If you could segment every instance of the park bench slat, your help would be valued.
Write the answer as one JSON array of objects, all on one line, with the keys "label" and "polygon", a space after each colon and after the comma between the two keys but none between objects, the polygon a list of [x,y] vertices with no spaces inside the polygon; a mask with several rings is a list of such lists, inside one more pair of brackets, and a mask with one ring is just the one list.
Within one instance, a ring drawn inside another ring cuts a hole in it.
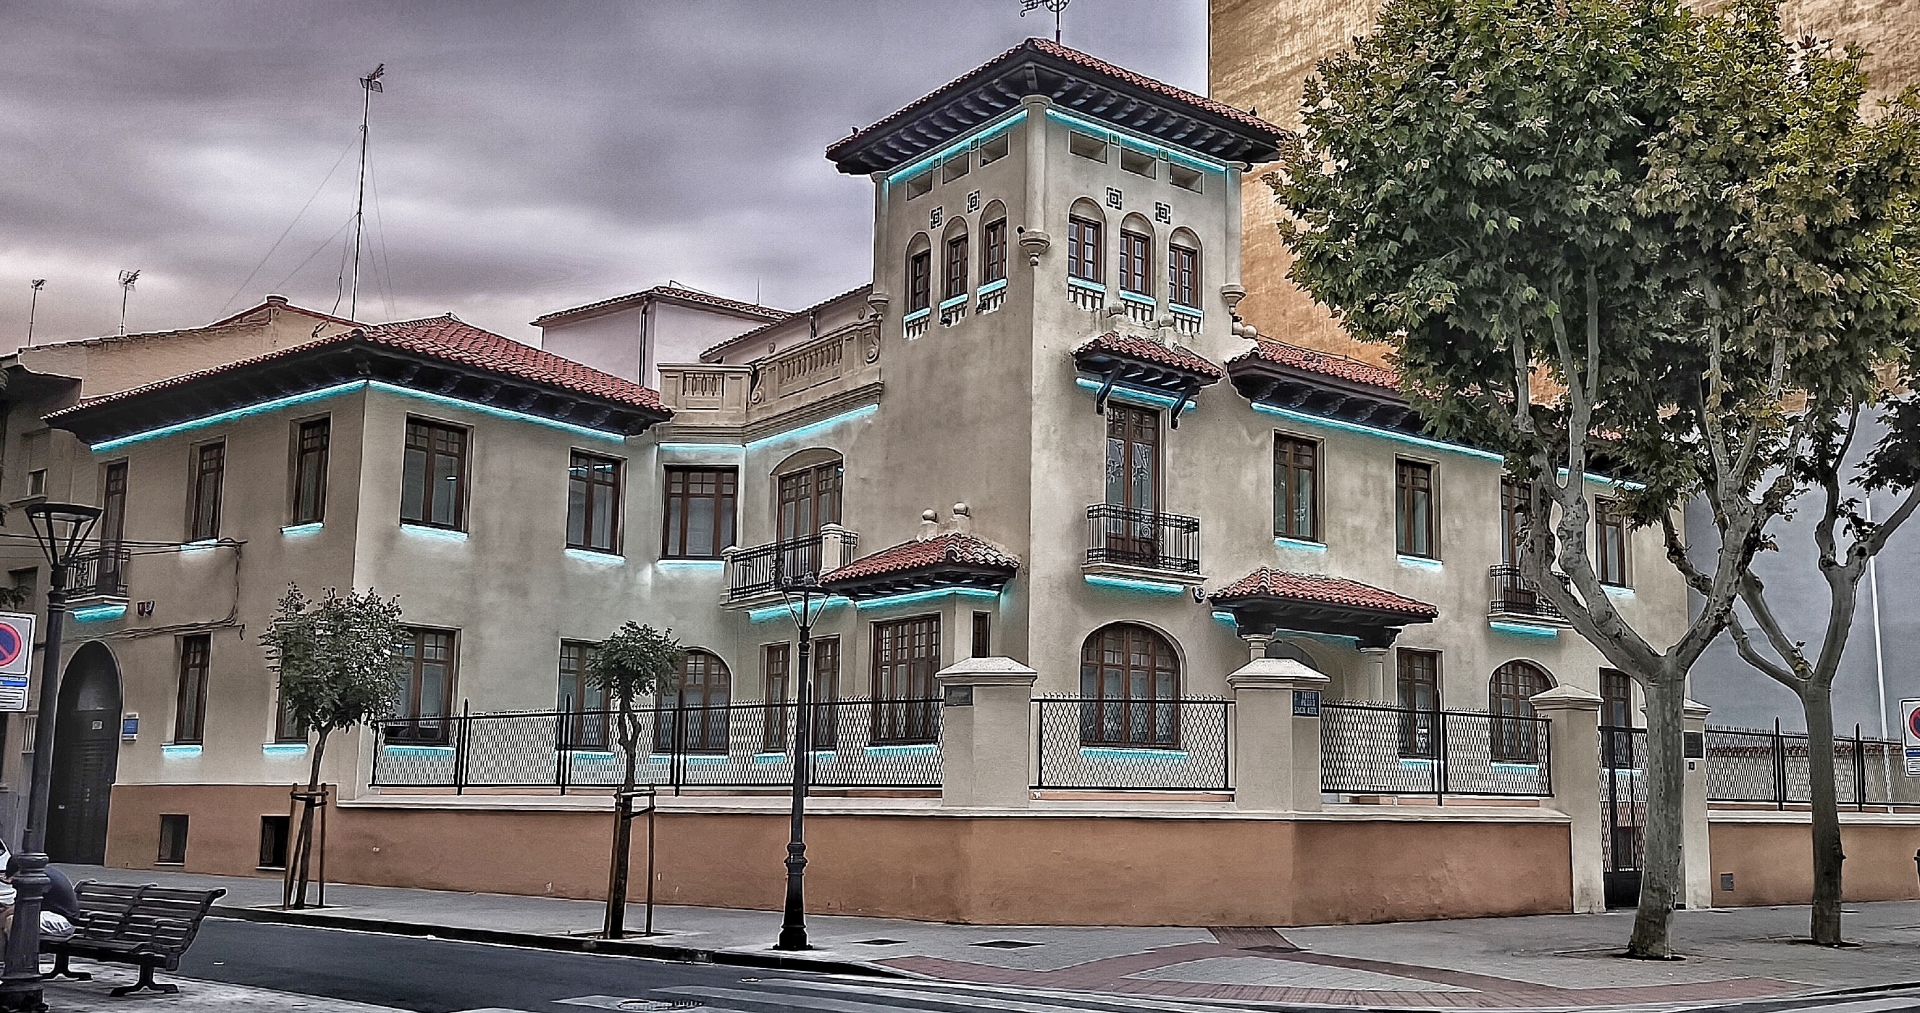
[{"label": "park bench slat", "polygon": [[109,962],[136,964],[142,969],[138,984],[112,990],[118,996],[145,989],[168,993],[177,992],[177,987],[152,981],[155,969],[174,971],[215,900],[224,895],[225,889],[201,890],[153,885],[133,886],[85,881],[75,888],[82,911],[74,921],[75,935],[65,940],[45,942],[43,949],[56,955],[55,974],[82,978],[68,969],[68,957],[76,955]]}]

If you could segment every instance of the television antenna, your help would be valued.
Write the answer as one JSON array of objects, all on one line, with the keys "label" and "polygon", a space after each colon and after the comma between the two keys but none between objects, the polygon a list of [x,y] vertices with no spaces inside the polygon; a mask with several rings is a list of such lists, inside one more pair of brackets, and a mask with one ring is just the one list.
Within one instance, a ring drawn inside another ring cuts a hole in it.
[{"label": "television antenna", "polygon": [[[354,242],[348,319],[357,319],[357,292],[364,218],[364,205],[368,148],[368,128],[371,94],[383,92],[382,78],[384,74],[384,63],[380,63],[374,70],[359,79],[363,90],[363,118],[361,126],[361,145],[359,175],[354,223]],[[335,310],[339,301],[336,297]]]},{"label": "television antenna", "polygon": [[123,290],[119,329],[118,334],[123,337],[126,333],[126,318],[128,298],[135,285],[141,272],[139,268],[130,271],[124,270],[118,273],[119,283]]},{"label": "television antenna", "polygon": [[47,280],[43,278],[30,280],[31,289],[29,322],[27,331],[26,342],[28,346],[32,345],[35,315],[37,311],[37,297]]},{"label": "television antenna", "polygon": [[1061,14],[1072,0],[1021,0],[1021,9],[1020,16],[1024,18],[1028,13],[1038,9],[1043,8],[1053,13],[1055,20],[1055,43],[1061,43]]}]

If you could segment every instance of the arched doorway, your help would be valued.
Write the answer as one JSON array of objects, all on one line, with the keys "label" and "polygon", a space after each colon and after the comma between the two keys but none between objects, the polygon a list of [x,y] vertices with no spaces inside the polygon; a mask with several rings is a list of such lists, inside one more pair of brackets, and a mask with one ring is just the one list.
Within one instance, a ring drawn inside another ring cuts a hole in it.
[{"label": "arched doorway", "polygon": [[122,696],[119,668],[113,654],[103,643],[96,641],[81,645],[67,666],[59,690],[47,832],[47,852],[56,863],[104,864],[111,789],[116,774],[121,718]]}]

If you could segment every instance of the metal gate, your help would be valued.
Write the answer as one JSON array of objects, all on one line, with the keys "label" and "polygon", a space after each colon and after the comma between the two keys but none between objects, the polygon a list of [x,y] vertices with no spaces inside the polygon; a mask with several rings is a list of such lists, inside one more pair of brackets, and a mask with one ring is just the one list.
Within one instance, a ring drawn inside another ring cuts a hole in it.
[{"label": "metal gate", "polygon": [[1604,725],[1600,729],[1601,822],[1605,902],[1609,908],[1634,906],[1638,903],[1647,808],[1647,782],[1644,768],[1646,729]]}]

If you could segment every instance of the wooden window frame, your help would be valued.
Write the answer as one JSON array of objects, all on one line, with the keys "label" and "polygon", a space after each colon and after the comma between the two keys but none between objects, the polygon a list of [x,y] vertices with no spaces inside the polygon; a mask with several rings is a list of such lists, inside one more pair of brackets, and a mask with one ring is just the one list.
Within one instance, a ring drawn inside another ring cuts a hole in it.
[{"label": "wooden window frame", "polygon": [[839,697],[841,666],[841,639],[838,635],[813,638],[809,663],[811,671],[811,688],[810,701],[814,709],[813,722],[809,738],[810,747],[815,750],[831,750],[837,748],[841,709]]},{"label": "wooden window frame", "polygon": [[94,587],[116,593],[120,592],[125,582],[124,563],[121,554],[125,541],[126,508],[128,495],[129,467],[127,458],[104,463],[100,470],[100,502],[102,507],[97,529],[101,560],[95,574]]},{"label": "wooden window frame", "polygon": [[[1083,641],[1080,657],[1080,742],[1084,746],[1160,749],[1179,749],[1182,737],[1181,708],[1184,681],[1179,650],[1165,635],[1143,624],[1120,622],[1098,628]],[[1119,698],[1107,696],[1108,677],[1116,668],[1106,662],[1112,637],[1119,637]],[[1147,660],[1145,667],[1135,665],[1137,639],[1145,643]],[[1148,684],[1145,698],[1133,696],[1137,674]],[[1163,683],[1170,682],[1170,694],[1162,694]]]},{"label": "wooden window frame", "polygon": [[[1439,714],[1444,706],[1442,694],[1442,654],[1436,650],[1396,647],[1395,679],[1396,695],[1394,705],[1402,711],[1400,718],[1399,754],[1401,758],[1437,759]],[[1416,698],[1421,687],[1430,689],[1431,707],[1420,707]]]},{"label": "wooden window frame", "polygon": [[929,309],[931,305],[931,248],[908,254],[907,263],[907,300],[906,313],[914,313]]},{"label": "wooden window frame", "polygon": [[972,616],[972,641],[970,647],[970,656],[976,658],[991,657],[991,638],[992,614],[987,611],[973,611]]},{"label": "wooden window frame", "polygon": [[[1323,543],[1321,528],[1323,485],[1322,476],[1323,442],[1276,430],[1273,445],[1273,524],[1275,537]],[[1291,501],[1295,482],[1302,469],[1310,475],[1312,487],[1308,502],[1309,515],[1306,532],[1295,530],[1293,524],[1295,516]],[[1299,462],[1299,452],[1303,447],[1308,456],[1308,463],[1303,467]],[[1286,488],[1282,488],[1282,473],[1286,474]]]},{"label": "wooden window frame", "polygon": [[1517,566],[1520,561],[1521,535],[1518,520],[1526,514],[1529,503],[1529,496],[1526,487],[1504,475],[1500,482],[1500,531],[1502,563]]},{"label": "wooden window frame", "polygon": [[[328,489],[331,438],[330,415],[322,415],[293,421],[290,426],[290,480],[289,523],[294,525],[323,523]],[[318,434],[317,447],[309,438],[316,430]]]},{"label": "wooden window frame", "polygon": [[1068,221],[1068,276],[1089,283],[1104,285],[1103,223],[1077,215],[1070,215]]},{"label": "wooden window frame", "polygon": [[968,295],[968,236],[963,232],[946,240],[944,246],[942,282],[943,301]]},{"label": "wooden window frame", "polygon": [[[404,426],[400,521],[405,524],[449,530],[465,531],[467,527],[467,505],[469,498],[470,470],[473,453],[472,428],[435,419],[408,415]],[[438,504],[435,462],[442,457],[452,457],[455,462],[453,520],[445,524],[433,519]],[[418,450],[425,455],[422,462],[419,517],[408,517],[406,505],[406,457]],[[458,435],[458,450],[444,451],[438,444],[438,436]],[[417,429],[425,441],[416,446],[415,438]]]},{"label": "wooden window frame", "polygon": [[982,227],[983,237],[982,286],[1006,279],[1007,255],[1006,219],[1003,217],[987,223]]},{"label": "wooden window frame", "polygon": [[[1396,553],[1402,557],[1440,560],[1437,484],[1437,467],[1433,462],[1407,458],[1395,458],[1395,507]],[[1412,543],[1412,536],[1417,533],[1411,522],[1416,492],[1425,492],[1425,523],[1424,528],[1425,552]],[[1424,478],[1424,489],[1417,488],[1408,481],[1414,474]]]},{"label": "wooden window frame", "polygon": [[797,671],[793,645],[786,642],[761,645],[761,662],[763,681],[763,722],[761,752],[785,752],[789,749],[787,715],[791,704],[796,703],[795,682]]},{"label": "wooden window frame", "polygon": [[1196,310],[1200,309],[1201,270],[1198,250],[1176,244],[1170,244],[1168,260],[1169,266],[1169,302],[1174,305]]},{"label": "wooden window frame", "polygon": [[[573,449],[569,453],[566,548],[616,555],[622,554],[623,546],[623,502],[625,461],[619,458]],[[610,489],[610,501],[606,508],[612,517],[607,526],[608,537],[606,545],[595,544],[594,532],[599,518],[596,512],[594,491],[601,488]],[[580,539],[574,538],[574,492],[577,486],[582,489]],[[594,469],[603,464],[611,464],[611,478],[599,479]]]},{"label": "wooden window frame", "polygon": [[[222,438],[193,445],[191,449],[188,512],[188,543],[219,539],[222,519],[226,455],[226,440]],[[212,476],[211,487],[207,481]]]},{"label": "wooden window frame", "polygon": [[937,682],[933,675],[942,667],[941,614],[931,613],[872,623],[870,740],[876,744],[921,744],[936,741],[939,702]]},{"label": "wooden window frame", "polygon": [[[395,715],[387,730],[387,739],[426,744],[443,744],[449,741],[454,716],[453,707],[458,679],[460,638],[458,630],[423,626],[405,626],[409,647],[405,660],[406,681],[399,704],[404,713]],[[427,661],[425,648],[427,637],[445,637],[447,642],[446,675],[440,714],[424,715],[421,708]]]},{"label": "wooden window frame", "polygon": [[[1632,587],[1630,520],[1618,498],[1594,497],[1595,536],[1594,559],[1597,578],[1602,584],[1623,588]],[[1617,537],[1617,555],[1608,548],[1607,540],[1610,533]]]},{"label": "wooden window frame", "polygon": [[172,744],[195,745],[204,743],[206,726],[206,712],[211,665],[211,634],[182,635],[177,641],[177,683]]},{"label": "wooden window frame", "polygon": [[[656,695],[655,746],[657,751],[679,754],[726,754],[731,744],[730,716],[734,700],[731,669],[716,653],[700,648],[692,648],[683,653],[673,693]],[[691,681],[689,662],[700,658],[703,674],[698,705],[687,704],[687,690]],[[715,703],[716,676],[725,678],[725,693],[720,702]],[[697,730],[690,734],[685,730],[687,725],[695,725]]]},{"label": "wooden window frame", "polygon": [[1152,288],[1152,256],[1154,243],[1153,236],[1122,228],[1119,238],[1120,255],[1119,259],[1120,287],[1123,292],[1154,299]]},{"label": "wooden window frame", "polygon": [[602,692],[591,685],[588,669],[598,645],[594,642],[562,639],[557,657],[557,707],[564,717],[562,748],[579,751],[605,751],[611,749],[608,709]]},{"label": "wooden window frame", "polygon": [[[737,522],[739,470],[732,466],[689,465],[667,467],[662,485],[662,559],[719,559],[723,550],[732,544],[737,535]],[[709,499],[713,500],[714,528],[712,552],[707,554],[688,552],[690,504]],[[694,494],[686,483],[689,476],[709,473],[714,476],[714,491],[711,496]],[[673,505],[677,500],[681,505],[677,546]],[[676,492],[674,485],[677,475],[684,486]]]},{"label": "wooden window frame", "polygon": [[[1529,720],[1537,716],[1530,702],[1531,696],[1554,686],[1552,676],[1539,666],[1516,658],[1499,666],[1489,679],[1490,755],[1493,762],[1520,763],[1540,763],[1542,749],[1538,726]],[[1541,685],[1532,693],[1521,692],[1520,678],[1538,676]]]},{"label": "wooden window frame", "polygon": [[[181,866],[185,864],[188,848],[190,825],[190,815],[166,813],[159,816],[160,821],[155,864],[165,866]],[[168,846],[177,842],[177,852]]]},{"label": "wooden window frame", "polygon": [[308,743],[310,738],[308,730],[304,726],[297,724],[295,717],[288,708],[284,695],[280,694],[276,687],[276,699],[274,729],[274,741],[278,743]]}]

